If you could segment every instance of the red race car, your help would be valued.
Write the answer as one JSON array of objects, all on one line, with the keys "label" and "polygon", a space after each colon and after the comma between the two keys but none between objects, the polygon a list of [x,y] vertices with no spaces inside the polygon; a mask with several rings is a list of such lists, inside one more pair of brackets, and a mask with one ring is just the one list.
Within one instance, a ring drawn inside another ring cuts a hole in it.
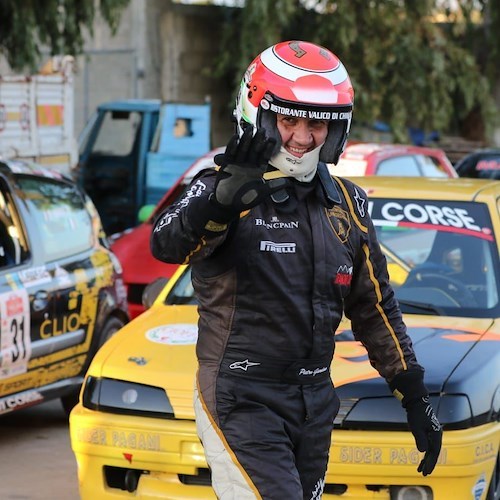
[{"label": "red race car", "polygon": [[[142,293],[147,284],[159,277],[170,278],[178,266],[174,264],[166,264],[157,260],[151,255],[149,243],[152,227],[152,222],[163,209],[177,200],[197,173],[203,169],[215,166],[213,159],[216,154],[224,151],[225,147],[218,147],[198,159],[168,191],[148,216],[141,218],[145,221],[138,226],[110,237],[112,244],[111,248],[122,264],[124,282],[127,288],[129,311],[132,319],[144,311],[142,303]],[[358,143],[348,145],[337,165],[329,165],[332,175],[346,176],[367,175],[382,175],[448,177],[459,177],[443,151],[438,149],[399,145]]]},{"label": "red race car", "polygon": [[330,174],[342,177],[363,176],[400,176],[423,177],[444,177],[457,178],[458,174],[443,150],[436,148],[422,147],[410,145],[379,143],[353,143],[347,145],[345,150],[341,156],[337,165],[329,165]]},{"label": "red race car", "polygon": [[204,169],[214,167],[215,164],[213,160],[215,155],[224,151],[226,147],[221,147],[212,150],[194,162],[178,180],[167,192],[151,212],[140,225],[110,237],[112,250],[118,258],[123,268],[123,279],[127,289],[127,297],[130,315],[132,319],[144,311],[142,303],[142,293],[147,284],[160,276],[170,278],[179,265],[173,264],[168,264],[160,262],[151,255],[149,242],[152,229],[153,220],[164,208],[177,200],[197,173]]}]

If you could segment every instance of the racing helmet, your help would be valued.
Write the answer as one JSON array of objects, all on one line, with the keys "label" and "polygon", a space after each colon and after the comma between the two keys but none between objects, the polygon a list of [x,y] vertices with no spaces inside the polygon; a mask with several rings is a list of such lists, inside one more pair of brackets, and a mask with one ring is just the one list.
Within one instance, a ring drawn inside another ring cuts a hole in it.
[{"label": "racing helmet", "polygon": [[281,138],[276,125],[276,113],[311,119],[323,119],[329,121],[329,132],[320,152],[319,160],[329,163],[336,163],[345,146],[350,129],[354,97],[354,91],[348,74],[342,62],[329,50],[313,43],[297,40],[281,42],[269,47],[255,58],[244,73],[237,98],[234,113],[240,137],[248,125],[258,128],[264,128],[268,137],[274,138],[277,142],[273,154],[277,154],[281,146]]}]

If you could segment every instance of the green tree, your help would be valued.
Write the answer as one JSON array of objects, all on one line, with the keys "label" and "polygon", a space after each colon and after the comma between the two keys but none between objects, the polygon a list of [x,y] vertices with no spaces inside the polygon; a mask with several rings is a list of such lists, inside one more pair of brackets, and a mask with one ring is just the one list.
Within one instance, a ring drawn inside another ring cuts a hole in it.
[{"label": "green tree", "polygon": [[[92,0],[0,0],[0,50],[14,70],[35,69],[40,62],[40,46],[48,47],[52,55],[68,54],[75,55],[82,53],[84,40],[83,33],[86,28],[92,36],[94,19],[96,14],[96,3]],[[130,0],[99,0],[97,9],[114,34],[118,26],[121,12]]]},{"label": "green tree", "polygon": [[217,76],[234,79],[235,89],[244,70],[255,55],[277,41],[289,39],[304,39],[326,46],[339,56],[347,68],[355,89],[354,123],[371,123],[381,119],[392,127],[396,140],[407,141],[407,126],[413,126],[428,130],[462,132],[464,124],[474,116],[479,119],[474,122],[481,130],[469,131],[486,137],[498,122],[498,110],[493,99],[493,87],[500,77],[500,2],[483,0],[247,0],[242,9],[227,9],[227,20],[222,31],[222,50],[217,66]]}]

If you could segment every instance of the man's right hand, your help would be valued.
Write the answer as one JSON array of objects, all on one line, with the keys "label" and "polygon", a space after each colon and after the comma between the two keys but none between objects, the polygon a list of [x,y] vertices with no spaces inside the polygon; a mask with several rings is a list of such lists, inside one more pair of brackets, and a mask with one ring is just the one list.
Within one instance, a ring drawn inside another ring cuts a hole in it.
[{"label": "man's right hand", "polygon": [[219,207],[228,209],[234,212],[240,212],[251,209],[273,193],[285,187],[287,180],[282,178],[265,181],[262,176],[266,170],[275,145],[275,139],[266,138],[264,129],[259,129],[253,136],[253,127],[248,126],[240,139],[237,134],[231,138],[224,153],[215,156],[215,163],[221,167],[218,172],[215,187],[215,192],[212,199]]}]

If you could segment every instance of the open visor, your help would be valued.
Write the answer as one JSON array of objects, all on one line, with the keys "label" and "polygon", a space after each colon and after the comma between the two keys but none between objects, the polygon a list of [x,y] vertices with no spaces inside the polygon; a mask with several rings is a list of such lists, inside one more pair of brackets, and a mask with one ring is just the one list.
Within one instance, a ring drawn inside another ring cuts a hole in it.
[{"label": "open visor", "polygon": [[320,120],[327,120],[329,123],[329,132],[320,153],[320,160],[327,163],[336,163],[345,146],[351,123],[352,117],[352,105],[331,105],[307,103],[298,103],[281,99],[267,92],[261,101],[258,109],[256,122],[257,126],[265,129],[267,136],[276,139],[277,143],[275,153],[278,152],[281,146],[281,138],[276,125],[276,115],[279,114],[291,117]]}]

